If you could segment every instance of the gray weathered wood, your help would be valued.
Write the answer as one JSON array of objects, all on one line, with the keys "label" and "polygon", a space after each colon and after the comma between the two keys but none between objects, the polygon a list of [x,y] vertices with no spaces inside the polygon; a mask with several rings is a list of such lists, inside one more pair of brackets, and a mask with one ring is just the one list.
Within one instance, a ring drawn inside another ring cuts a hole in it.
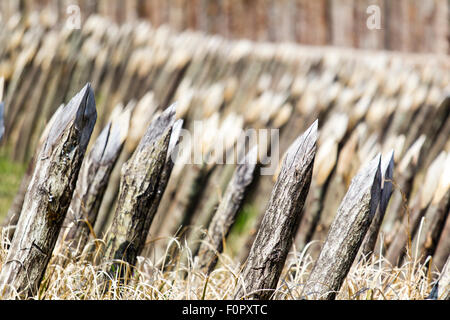
[{"label": "gray weathered wood", "polygon": [[35,168],[36,163],[36,159],[38,159],[42,146],[46,140],[55,120],[59,118],[59,113],[64,109],[64,105],[61,105],[55,112],[47,124],[42,133],[37,145],[34,156],[32,158],[29,163],[26,171],[22,179],[20,184],[19,189],[14,198],[11,206],[8,211],[7,215],[3,222],[3,226],[7,227],[7,237],[12,240],[17,224],[19,220],[23,205],[24,199]]},{"label": "gray weathered wood", "polygon": [[381,197],[380,202],[378,208],[363,242],[361,246],[361,254],[366,256],[373,252],[374,250],[378,235],[392,192],[392,185],[394,169],[394,151],[392,150],[387,156],[383,158],[381,165],[382,180],[381,191]]},{"label": "gray weathered wood", "polygon": [[[177,152],[176,148],[180,140],[181,135],[181,131],[184,121],[182,120],[177,120],[173,126],[168,148],[167,151],[167,158],[161,173],[161,176],[157,188],[157,194],[148,211],[147,217],[145,221],[144,228],[144,233],[143,238],[148,238],[148,234],[152,223],[158,209],[160,203],[165,191],[169,181],[171,174],[173,168],[176,160]],[[141,240],[140,246],[138,249],[139,254],[143,250],[145,246],[145,242]]]},{"label": "gray weathered wood", "polygon": [[39,155],[31,182],[27,192],[15,236],[13,239],[9,253],[0,275],[0,290],[3,290],[4,297],[13,297],[16,292],[25,296],[34,296],[37,292],[58,237],[59,232],[71,200],[80,168],[96,119],[96,111],[93,91],[88,84],[70,101],[52,127]]},{"label": "gray weathered wood", "polygon": [[235,298],[269,299],[274,293],[286,259],[292,244],[300,222],[300,217],[310,186],[315,156],[318,126],[318,120],[312,126],[291,145],[287,152],[280,172],[259,230],[252,247],[235,294]]},{"label": "gray weathered wood", "polygon": [[68,244],[71,248],[76,249],[73,255],[76,256],[83,250],[92,232],[98,213],[101,202],[109,180],[110,174],[119,156],[128,133],[131,111],[132,110],[126,109],[115,114],[115,117],[107,125],[103,130],[95,142],[91,150],[87,155],[84,160],[79,173],[77,184],[62,230],[59,237],[59,245]]},{"label": "gray weathered wood", "polygon": [[348,273],[371,222],[380,200],[381,171],[380,167],[381,155],[379,155],[366,166],[364,166],[353,179],[348,191],[337,211],[336,217],[332,224],[324,245],[304,288],[303,293],[307,298],[326,300],[334,299]]},{"label": "gray weathered wood", "polygon": [[175,121],[175,106],[171,106],[162,114],[151,123],[147,131],[130,160],[123,165],[119,198],[112,226],[107,236],[104,260],[118,259],[134,265],[140,250],[145,242],[149,230],[144,230],[152,219],[149,209],[154,205],[155,199],[158,199],[158,192],[163,192],[158,187],[167,158],[167,154],[172,131]]},{"label": "gray weathered wood", "polygon": [[253,179],[257,161],[257,146],[255,146],[246,156],[236,169],[231,180],[208,228],[206,238],[201,244],[198,253],[198,267],[204,274],[210,274],[214,268],[217,262],[218,256],[223,250],[223,244],[235,220],[236,216],[242,205],[245,194]]}]

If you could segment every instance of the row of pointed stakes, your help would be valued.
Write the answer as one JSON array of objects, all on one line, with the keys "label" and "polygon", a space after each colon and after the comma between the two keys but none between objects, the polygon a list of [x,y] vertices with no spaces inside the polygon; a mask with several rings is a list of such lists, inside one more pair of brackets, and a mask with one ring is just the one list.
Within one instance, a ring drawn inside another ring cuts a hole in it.
[{"label": "row of pointed stakes", "polygon": [[[163,69],[172,70],[174,65],[183,66],[191,59],[185,72],[181,72],[182,68],[175,68],[176,72],[163,72],[150,69],[145,64],[145,52],[150,52],[152,47],[127,53],[122,50],[129,47],[129,41],[115,39],[123,52],[117,58],[131,55],[130,63],[122,65],[117,70],[126,69],[123,82],[113,84],[122,92],[105,91],[105,95],[126,100],[124,94],[130,88],[136,92],[135,83],[148,73],[159,75],[154,77],[145,76],[155,82],[155,96],[159,101],[180,100],[178,111],[187,117],[186,125],[190,127],[191,120],[204,116],[211,116],[211,127],[216,126],[215,111],[219,110],[225,101],[226,111],[232,110],[243,113],[245,125],[281,127],[285,124],[281,141],[285,146],[281,148],[282,153],[304,125],[298,122],[311,122],[316,118],[324,118],[323,114],[315,110],[320,109],[330,114],[321,131],[325,134],[319,138],[319,148],[316,163],[320,170],[316,170],[311,193],[319,191],[324,194],[322,199],[327,207],[313,212],[319,217],[319,223],[307,222],[311,216],[310,205],[306,206],[300,227],[299,237],[313,233],[308,239],[325,238],[341,199],[329,200],[333,191],[346,190],[346,183],[338,182],[347,179],[354,174],[350,167],[361,165],[344,159],[355,158],[356,149],[362,148],[360,157],[364,159],[374,156],[367,150],[378,148],[374,144],[373,127],[392,117],[392,124],[386,137],[396,140],[384,145],[396,146],[396,156],[403,153],[403,158],[399,166],[402,189],[409,184],[406,195],[414,194],[413,185],[422,183],[424,174],[430,177],[426,188],[417,193],[414,218],[411,224],[412,233],[416,235],[419,224],[428,230],[427,234],[439,238],[428,241],[429,236],[420,236],[419,243],[432,242],[426,251],[431,254],[436,251],[441,256],[440,269],[448,255],[445,239],[448,239],[448,213],[445,209],[448,204],[445,181],[436,186],[436,175],[431,173],[447,168],[445,154],[438,155],[445,145],[448,128],[448,99],[438,105],[441,83],[445,84],[445,80],[440,79],[438,69],[426,68],[418,75],[413,68],[408,79],[402,73],[383,79],[381,74],[374,69],[375,78],[380,77],[378,87],[386,80],[385,93],[388,98],[376,99],[370,104],[374,90],[371,82],[365,87],[358,88],[357,84],[364,79],[362,71],[353,73],[342,66],[334,75],[339,81],[331,81],[336,66],[346,65],[347,61],[332,53],[324,55],[316,50],[308,51],[303,55],[299,54],[298,48],[283,47],[283,53],[277,51],[276,46],[260,45],[254,48],[246,42],[236,43],[222,43],[214,38],[204,38],[210,51],[203,52],[199,50],[193,57],[188,59],[173,49],[173,59],[166,56],[167,63]],[[225,190],[231,175],[227,170],[221,170],[201,167],[186,170],[175,167],[165,195],[161,201],[161,211],[156,214],[152,228],[165,229],[166,235],[173,235],[180,225],[189,225],[199,217],[212,215],[220,201],[220,196],[208,202],[206,199],[212,198],[209,192],[202,194],[202,190],[214,187],[214,178],[220,180]],[[408,240],[399,228],[403,203],[401,194],[395,190],[391,206],[386,215],[386,229],[396,236],[389,242],[398,243],[389,255],[394,264],[402,254]],[[126,108],[137,115],[132,118],[131,132],[136,126],[137,118],[141,118],[144,132],[147,125],[144,120],[153,115],[154,111],[149,110],[154,103],[150,103],[147,95],[134,108],[131,102]],[[26,86],[21,88],[15,83],[33,77],[23,77],[34,68],[23,69],[17,68],[16,72],[19,76],[8,79],[8,92],[16,106],[8,110],[20,110],[20,104],[16,102],[15,91],[24,94]],[[88,31],[91,25],[102,26],[101,20],[92,19],[85,27],[83,40],[65,35],[68,39],[75,38],[74,48],[85,42],[84,53],[89,52],[86,47],[96,41],[88,41],[103,37],[97,33]],[[134,148],[125,146],[117,159],[118,169],[112,173],[107,189],[114,185],[119,189],[120,168],[133,152]],[[256,189],[256,203],[265,204],[272,187],[271,179],[263,178]],[[78,61],[73,73],[80,79],[91,62]],[[119,191],[111,192],[107,190],[104,197],[112,200],[105,212],[114,212],[114,203]],[[162,28],[155,33],[156,43],[169,36],[166,29]],[[183,80],[174,85],[174,89],[162,90],[165,85],[181,75]],[[130,35],[145,42],[138,34],[122,28],[120,38]],[[365,92],[350,115],[347,108],[354,105],[358,92]],[[185,34],[186,40],[181,35],[176,43],[185,43],[189,39],[194,43],[197,35],[193,38]],[[394,112],[393,100],[396,95],[400,95],[400,108]],[[104,119],[100,128],[106,123],[105,108],[100,107],[99,117]],[[25,179],[19,213],[22,209],[23,197],[30,181]],[[106,66],[100,53],[95,60],[95,66],[101,65]],[[430,85],[428,96],[424,92],[421,80]],[[224,57],[222,52],[229,52],[231,47],[231,52],[228,56],[227,64],[222,65]],[[206,183],[207,187],[201,188],[199,194],[195,194],[195,186]],[[26,31],[17,31],[25,42],[33,38],[24,36]],[[398,61],[390,66],[392,70],[402,70]],[[321,64],[325,65],[323,74],[314,76]],[[430,217],[431,223],[420,223],[423,215]],[[403,133],[403,146],[397,149],[401,136],[395,137],[399,133]],[[421,196],[426,193],[433,195],[435,190],[441,190],[432,200],[429,195]],[[305,65],[296,64],[294,56],[301,58]],[[430,174],[424,171],[435,158],[434,166],[430,166]],[[134,139],[136,146],[143,133],[136,135]],[[26,66],[23,54],[20,62],[17,66]],[[30,180],[35,166],[30,164],[29,172]],[[24,115],[28,117],[36,113],[29,109]],[[239,118],[230,117],[230,122],[240,123]],[[249,106],[246,111],[237,109],[243,104]],[[75,86],[73,80],[68,79],[67,87]],[[413,125],[406,130],[404,125],[413,120]],[[426,136],[415,141],[422,130]],[[247,83],[257,83],[256,89],[249,87]],[[385,110],[379,108],[385,103],[391,106]],[[45,54],[41,53],[36,61],[41,61]],[[193,105],[201,105],[205,108],[189,108]],[[51,52],[45,45],[41,52]],[[224,86],[220,79],[230,79]],[[61,64],[58,68],[64,70],[68,65]],[[402,81],[407,81],[403,88],[398,87]],[[203,92],[211,93],[204,98],[200,96]],[[383,67],[383,59],[375,60],[375,66],[379,61]],[[26,97],[18,97],[18,101],[26,101]],[[249,72],[255,67],[260,73]],[[37,86],[33,89],[39,93],[41,87]],[[432,123],[423,125],[429,117]],[[175,191],[175,198],[167,197]],[[238,67],[249,67],[240,72]],[[162,212],[165,219],[158,219]],[[356,62],[356,70],[362,66]],[[28,118],[25,122],[20,121],[22,129]],[[360,122],[363,118],[368,126]],[[202,202],[196,209],[196,202]],[[100,33],[104,28],[95,29]],[[354,91],[350,92],[352,82]],[[103,105],[115,105],[103,102]],[[267,112],[261,112],[263,106]],[[64,52],[71,52],[67,47]],[[40,73],[36,70],[31,75]],[[318,95],[323,90],[326,94]],[[296,105],[295,112],[291,106]],[[84,197],[82,193],[76,198]],[[222,78],[213,75],[221,74]],[[131,139],[129,134],[126,143]],[[69,222],[80,222],[73,219]],[[132,67],[140,64],[140,68]],[[248,252],[242,250],[247,257]],[[148,30],[141,25],[142,30]],[[255,243],[252,238],[250,244]],[[342,89],[342,94],[337,94]]]},{"label": "row of pointed stakes", "polygon": [[[99,166],[111,167],[118,154],[116,150],[125,141],[111,122],[100,135],[89,154],[84,156],[97,117],[93,92],[88,85],[57,113],[40,150],[14,238],[8,256],[0,274],[0,285],[5,296],[17,293],[32,295],[36,294],[58,239],[62,224],[65,219],[74,220],[75,224],[68,230],[71,240],[83,239],[82,243],[86,243],[88,223],[65,215],[69,212],[76,215],[79,201],[72,197],[74,191],[92,196],[86,189],[93,187],[99,189],[99,180],[104,182],[108,180],[110,170],[101,170]],[[261,225],[242,274],[245,281],[239,284],[234,298],[269,299],[276,288],[284,265],[300,222],[300,215],[310,187],[318,137],[318,120],[292,144],[286,154]],[[115,259],[134,265],[137,257],[141,252],[153,219],[168,182],[173,165],[171,155],[179,140],[182,120],[175,121],[175,106],[171,106],[151,123],[135,152],[122,170],[122,181],[118,206],[115,213],[112,228],[108,235],[103,258],[105,262]],[[381,153],[366,166],[362,168],[354,178],[339,208],[319,257],[307,281],[303,292],[305,296],[321,299],[333,299],[340,288],[356,257],[365,238],[370,239],[379,228],[392,191],[394,155],[392,151],[382,162]],[[243,164],[235,172],[227,193],[213,219],[210,230],[212,235],[227,234],[237,210],[233,210],[242,200],[242,193],[249,184],[255,167],[256,157],[255,149],[252,149]],[[212,248],[202,248],[199,258],[202,266],[206,261],[206,272],[210,273],[217,259],[216,254],[222,250],[220,241],[214,243]],[[115,261],[110,272],[121,269],[114,267]],[[229,210],[221,208],[232,206]]]},{"label": "row of pointed stakes", "polygon": [[[332,45],[405,51],[448,53],[448,47],[446,37],[448,26],[446,14],[449,5],[444,1],[426,2],[403,1],[401,4],[383,0],[378,0],[371,3],[356,1],[317,1],[313,3],[303,0],[266,1],[250,0],[237,3],[229,0],[211,1],[167,0],[163,1],[147,0],[129,0],[125,2],[118,0],[74,0],[69,3],[79,5],[83,19],[91,14],[98,13],[120,23],[124,23],[141,18],[150,20],[156,26],[167,24],[178,31],[189,29],[212,33],[231,38],[248,38],[261,41],[291,41],[313,45]],[[66,20],[69,2],[62,4],[60,0],[29,0],[21,3],[16,0],[3,0],[0,4],[0,10],[6,18],[15,14],[40,10],[46,12],[46,20],[55,23]],[[367,27],[370,5],[376,5],[382,8],[379,14],[384,18],[380,26],[385,32],[374,32]],[[409,15],[408,12],[423,12],[424,14]]]}]

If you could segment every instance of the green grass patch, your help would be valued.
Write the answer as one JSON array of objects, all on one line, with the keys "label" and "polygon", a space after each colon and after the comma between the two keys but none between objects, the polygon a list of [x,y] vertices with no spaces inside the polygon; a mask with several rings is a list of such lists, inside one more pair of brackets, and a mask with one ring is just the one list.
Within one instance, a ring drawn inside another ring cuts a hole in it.
[{"label": "green grass patch", "polygon": [[225,253],[231,256],[235,256],[238,252],[239,253],[247,238],[254,230],[253,230],[258,214],[258,212],[255,205],[251,204],[245,204],[242,209],[239,213],[227,239],[227,248],[225,248]]},{"label": "green grass patch", "polygon": [[24,164],[12,162],[6,155],[0,153],[0,219],[3,219],[7,212],[20,185],[21,180],[26,168]]}]

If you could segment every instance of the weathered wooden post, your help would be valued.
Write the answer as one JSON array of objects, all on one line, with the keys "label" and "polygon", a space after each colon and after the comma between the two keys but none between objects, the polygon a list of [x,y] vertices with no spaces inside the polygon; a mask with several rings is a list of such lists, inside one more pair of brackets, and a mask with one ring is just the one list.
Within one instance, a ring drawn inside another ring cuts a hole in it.
[{"label": "weathered wooden post", "polygon": [[96,111],[93,91],[89,83],[73,98],[60,114],[51,129],[36,163],[36,167],[27,192],[15,236],[12,242],[8,256],[0,274],[0,291],[5,299],[14,297],[16,292],[22,296],[32,296],[36,294],[51,256],[74,191],[79,171],[96,119]]},{"label": "weathered wooden post", "polygon": [[[176,159],[178,151],[176,149],[181,137],[181,132],[184,122],[183,120],[177,120],[173,126],[168,148],[167,153],[166,161],[162,170],[161,176],[157,188],[157,194],[149,210],[147,218],[144,225],[144,229],[146,234],[143,238],[148,238],[149,233],[151,225],[156,214],[160,203],[168,184]],[[141,245],[138,249],[138,253],[142,252],[145,247],[145,239],[142,239]]]},{"label": "weathered wooden post", "polygon": [[313,299],[328,300],[334,299],[348,273],[371,222],[380,200],[381,173],[380,169],[381,155],[378,155],[354,177],[347,193],[337,211],[336,217],[331,226],[327,238],[319,256],[303,290],[303,295]]},{"label": "weathered wooden post", "polygon": [[29,163],[26,172],[22,178],[20,186],[18,191],[15,196],[12,204],[8,211],[7,215],[3,222],[3,226],[8,228],[7,235],[10,240],[13,238],[17,224],[19,220],[23,205],[25,196],[36,166],[36,162],[39,157],[41,150],[56,119],[59,119],[59,113],[64,109],[64,105],[61,105],[55,112],[51,118],[43,131],[36,147],[35,153]]},{"label": "weathered wooden post", "polygon": [[376,243],[378,235],[390,198],[392,194],[392,187],[394,168],[394,151],[392,150],[387,156],[382,159],[381,168],[382,177],[381,188],[381,196],[379,205],[375,215],[373,218],[362,245],[361,246],[361,255],[366,256],[373,253]]},{"label": "weathered wooden post", "polygon": [[275,185],[266,211],[256,238],[250,251],[248,259],[244,269],[235,294],[236,299],[246,298],[257,299],[269,299],[274,293],[286,259],[299,225],[301,212],[308,193],[311,181],[316,148],[318,120],[312,126],[291,145],[285,156],[280,174]]},{"label": "weathered wooden post", "polygon": [[75,191],[61,232],[59,238],[59,245],[69,244],[71,248],[76,249],[74,256],[82,252],[88,240],[96,220],[101,202],[108,183],[110,174],[119,156],[128,133],[131,111],[130,109],[126,109],[115,112],[112,119],[103,130],[95,142],[91,150],[85,158],[81,167]]},{"label": "weathered wooden post", "polygon": [[235,220],[237,214],[241,207],[246,192],[253,179],[257,161],[257,145],[245,156],[242,162],[236,169],[233,176],[217,209],[208,228],[206,238],[200,246],[197,257],[198,268],[205,274],[210,274],[216,265],[218,256],[223,250],[223,244]]},{"label": "weathered wooden post", "polygon": [[[171,106],[151,123],[147,131],[130,160],[123,166],[119,198],[112,226],[107,236],[104,261],[121,260],[131,265],[135,264],[137,256],[143,248],[148,232],[148,227],[152,221],[164,189],[160,185],[161,181],[165,180],[163,171],[166,167],[168,149],[175,122],[175,106]],[[112,271],[114,272],[116,263],[114,263]]]}]

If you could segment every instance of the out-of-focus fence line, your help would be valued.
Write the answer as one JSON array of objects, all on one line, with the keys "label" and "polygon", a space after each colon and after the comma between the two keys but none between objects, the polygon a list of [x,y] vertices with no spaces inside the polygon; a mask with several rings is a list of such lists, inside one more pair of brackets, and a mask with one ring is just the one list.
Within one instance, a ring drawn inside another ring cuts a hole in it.
[{"label": "out-of-focus fence line", "polygon": [[[371,49],[382,49],[399,51],[449,53],[450,20],[449,15],[449,2],[445,0],[429,0],[425,1],[405,0],[317,0],[313,1],[301,0],[169,0],[1,0],[0,11],[6,19],[19,11],[24,13],[50,8],[60,21],[68,18],[68,5],[78,5],[81,10],[81,18],[84,22],[90,14],[98,13],[120,23],[129,22],[137,18],[147,19],[155,26],[167,24],[177,31],[192,29],[235,39],[240,38],[265,41],[289,41],[314,45],[332,45]],[[368,27],[368,20],[380,16],[380,29],[372,29]],[[370,9],[374,4],[376,9]]]}]

